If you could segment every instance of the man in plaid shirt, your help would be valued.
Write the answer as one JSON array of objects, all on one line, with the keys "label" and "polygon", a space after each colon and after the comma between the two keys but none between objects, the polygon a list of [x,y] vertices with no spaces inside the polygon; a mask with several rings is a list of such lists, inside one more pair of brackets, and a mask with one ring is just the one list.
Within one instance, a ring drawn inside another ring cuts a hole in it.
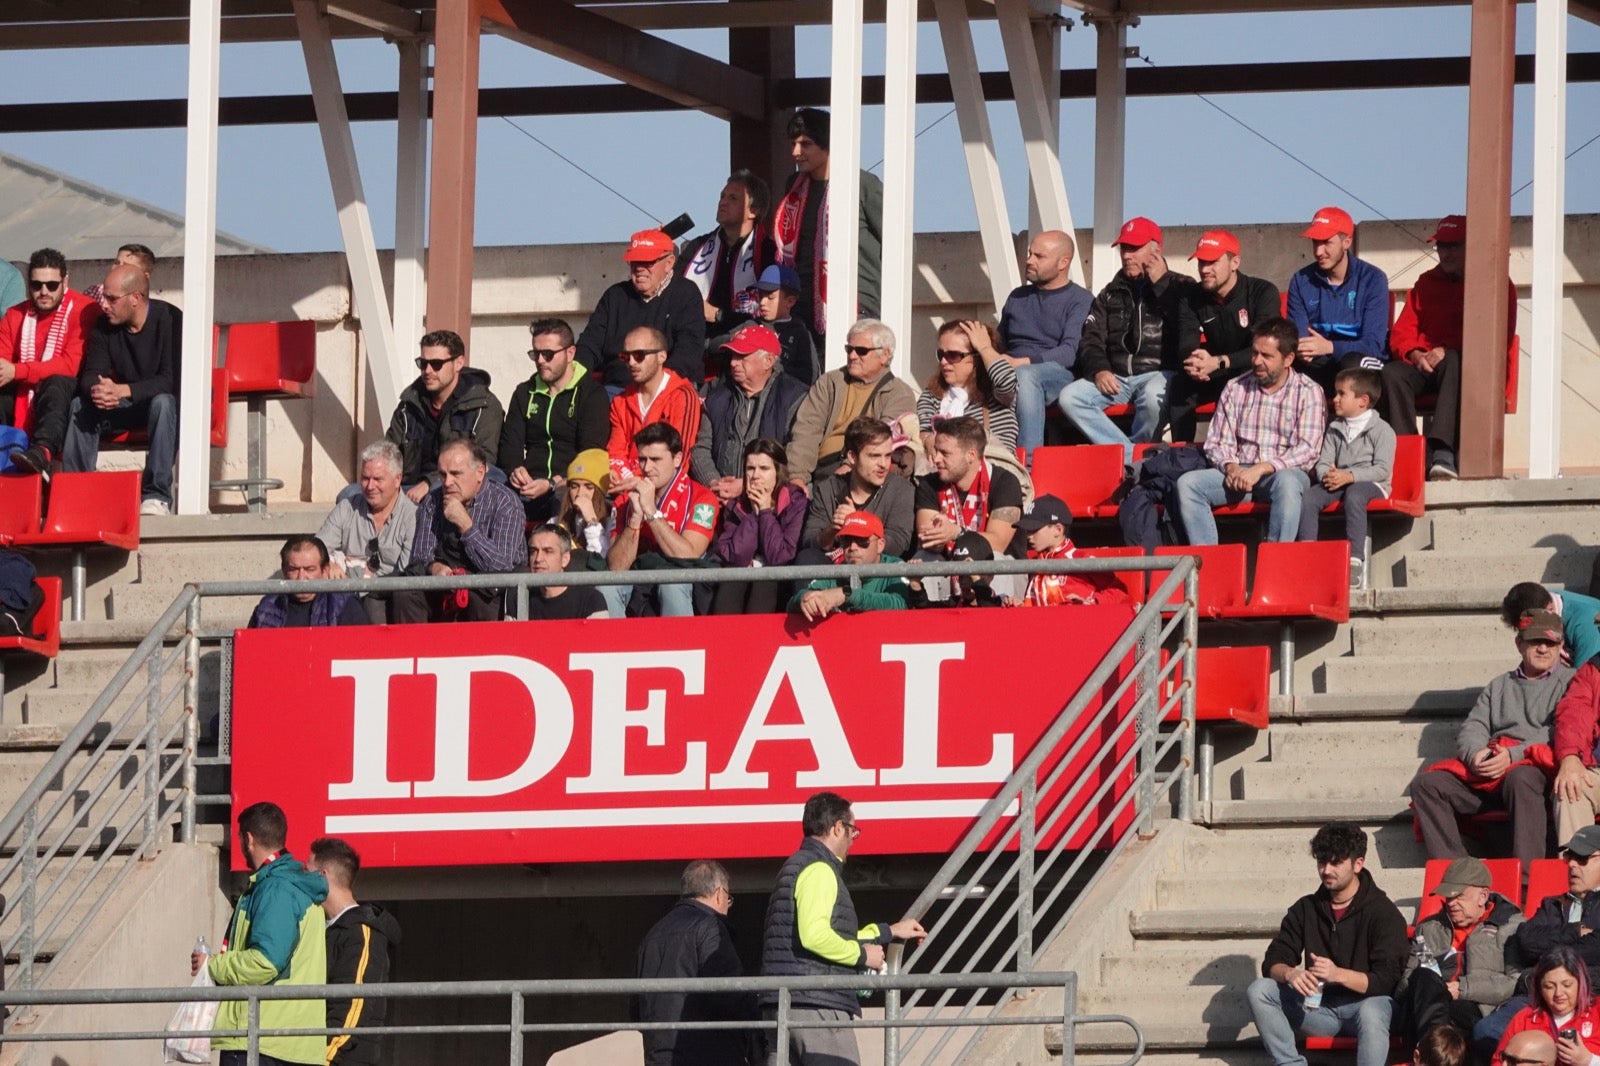
[{"label": "man in plaid shirt", "polygon": [[1325,394],[1313,380],[1293,370],[1298,339],[1295,325],[1282,317],[1265,320],[1254,328],[1251,373],[1233,379],[1223,390],[1203,448],[1212,468],[1185,473],[1177,483],[1180,516],[1191,545],[1211,545],[1219,542],[1212,507],[1248,500],[1267,500],[1270,506],[1267,539],[1276,542],[1295,540],[1303,496],[1319,453],[1326,426]]},{"label": "man in plaid shirt", "polygon": [[[508,573],[524,569],[528,560],[524,512],[519,496],[505,485],[486,477],[490,459],[482,447],[467,439],[450,442],[440,451],[438,460],[442,483],[429,491],[417,508],[416,525],[408,573],[420,576],[444,576],[452,574]],[[446,591],[395,591],[391,601],[390,618],[395,623],[419,623],[431,621],[498,621],[504,616],[504,591],[499,589],[459,589]]]}]

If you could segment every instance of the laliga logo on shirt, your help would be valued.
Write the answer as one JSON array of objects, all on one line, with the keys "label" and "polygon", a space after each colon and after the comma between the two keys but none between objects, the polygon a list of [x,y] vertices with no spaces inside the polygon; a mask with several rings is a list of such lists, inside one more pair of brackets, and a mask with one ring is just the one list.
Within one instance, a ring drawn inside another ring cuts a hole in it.
[{"label": "laliga logo on shirt", "polygon": [[[883,644],[879,661],[903,664],[902,707],[903,740],[897,765],[874,768],[857,762],[818,658],[809,646],[778,647],[728,756],[718,768],[710,767],[707,740],[690,740],[681,746],[681,769],[671,773],[630,773],[626,757],[628,730],[642,731],[646,747],[664,747],[669,690],[649,687],[642,706],[628,705],[629,671],[647,669],[676,671],[685,696],[705,695],[707,654],[704,650],[571,653],[566,669],[593,675],[588,773],[565,778],[566,794],[692,792],[789,787],[750,767],[757,747],[771,740],[809,744],[817,768],[795,771],[792,786],[799,789],[1004,782],[1014,767],[1012,733],[991,733],[991,756],[981,765],[940,765],[938,753],[941,663],[964,660],[964,642],[928,644]],[[531,787],[552,773],[572,748],[576,710],[570,689],[553,669],[532,659],[507,655],[332,660],[331,677],[353,679],[353,754],[350,779],[329,785],[327,796],[332,801],[502,796]],[[532,702],[537,723],[520,766],[500,777],[474,778],[467,762],[472,728],[471,688],[475,676],[502,675],[521,685]],[[389,778],[391,678],[430,675],[436,682],[433,777],[425,780],[396,780]],[[772,722],[783,686],[789,686],[800,722]]]}]

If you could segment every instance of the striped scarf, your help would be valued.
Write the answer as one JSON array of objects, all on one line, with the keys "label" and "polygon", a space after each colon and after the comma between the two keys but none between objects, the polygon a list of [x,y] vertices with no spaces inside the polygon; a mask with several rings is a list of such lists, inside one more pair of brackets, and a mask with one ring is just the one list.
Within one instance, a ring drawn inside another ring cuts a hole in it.
[{"label": "striped scarf", "polygon": [[[40,316],[31,301],[24,312],[17,354],[17,363],[48,362],[63,348],[68,321],[74,312],[76,301],[73,293],[67,291],[51,315],[42,354],[37,351],[37,333]],[[15,406],[13,425],[27,428],[29,411],[34,390],[31,386],[25,390],[18,389]]]}]

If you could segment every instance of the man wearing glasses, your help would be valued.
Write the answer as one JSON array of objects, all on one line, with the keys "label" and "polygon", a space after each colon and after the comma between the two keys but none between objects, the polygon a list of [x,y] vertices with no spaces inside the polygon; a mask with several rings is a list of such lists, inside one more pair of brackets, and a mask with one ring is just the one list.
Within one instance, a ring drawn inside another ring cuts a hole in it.
[{"label": "man wearing glasses", "polygon": [[[781,868],[767,908],[763,938],[762,976],[838,976],[883,970],[885,948],[893,939],[923,939],[927,934],[917,919],[860,924],[850,893],[842,877],[842,866],[860,832],[848,801],[833,792],[821,792],[807,799],[802,815],[803,843]],[[860,1062],[855,1034],[846,1024],[862,1014],[857,991],[795,988],[791,995],[791,1021],[836,1022],[839,1027],[791,1029],[788,1061],[803,1066],[841,1066]],[[759,996],[764,1019],[771,1023],[777,1015],[777,992],[762,992]],[[768,1050],[767,1063],[776,1062],[775,1048]]]},{"label": "man wearing glasses", "polygon": [[797,411],[788,449],[790,475],[794,484],[809,494],[812,479],[844,472],[846,430],[857,418],[868,417],[888,422],[914,411],[916,398],[912,388],[889,370],[896,344],[894,333],[885,323],[874,319],[861,319],[851,327],[845,343],[846,367],[826,373],[815,383]]},{"label": "man wearing glasses", "polygon": [[580,452],[605,447],[609,432],[608,398],[602,385],[588,368],[577,362],[573,331],[564,319],[539,319],[530,325],[533,346],[527,353],[536,373],[515,388],[500,436],[498,464],[507,474],[510,487],[520,495],[528,519],[543,523],[557,512],[566,470]]},{"label": "man wearing glasses", "polygon": [[609,436],[606,446],[611,462],[613,480],[637,476],[637,452],[635,437],[646,426],[663,422],[675,430],[686,453],[694,447],[701,421],[702,403],[692,381],[669,369],[670,358],[668,337],[660,330],[651,326],[639,326],[626,334],[618,362],[626,367],[632,383],[611,400],[609,411]]},{"label": "man wearing glasses", "polygon": [[632,381],[627,360],[617,354],[632,346],[624,340],[636,328],[649,326],[662,333],[667,365],[678,375],[694,383],[704,377],[705,313],[701,293],[694,283],[676,273],[676,246],[666,234],[655,229],[635,232],[623,254],[630,277],[609,287],[602,294],[577,342],[577,360],[599,375],[613,397]]},{"label": "man wearing glasses", "polygon": [[415,361],[420,376],[403,391],[385,436],[402,450],[403,462],[402,482],[410,499],[418,505],[431,489],[442,483],[438,458],[445,445],[461,439],[476,444],[491,456],[497,455],[504,415],[500,402],[490,390],[491,376],[481,369],[466,366],[464,340],[450,329],[427,333],[420,341],[420,354]]},{"label": "man wearing glasses", "polygon": [[53,464],[59,463],[86,338],[101,314],[98,302],[68,288],[67,262],[61,252],[49,247],[35,251],[28,261],[26,300],[6,310],[0,321],[0,422],[29,432],[30,446],[9,452],[14,466],[49,477]]}]

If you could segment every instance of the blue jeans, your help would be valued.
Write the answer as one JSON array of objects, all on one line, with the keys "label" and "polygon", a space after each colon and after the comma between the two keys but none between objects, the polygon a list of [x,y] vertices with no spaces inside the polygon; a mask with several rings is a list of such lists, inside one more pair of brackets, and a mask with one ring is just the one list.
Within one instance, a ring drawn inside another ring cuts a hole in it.
[{"label": "blue jeans", "polygon": [[1477,1022],[1472,1031],[1472,1047],[1483,1054],[1483,1061],[1488,1061],[1514,1016],[1521,1010],[1533,1004],[1529,996],[1518,995],[1511,998]]},{"label": "blue jeans", "polygon": [[[689,617],[694,615],[693,584],[668,584],[642,590],[646,594],[655,596],[658,617]],[[602,586],[601,591],[609,612],[613,618],[627,617],[626,611],[634,591],[634,586]]]},{"label": "blue jeans", "polygon": [[1016,367],[1018,385],[1015,407],[1019,425],[1018,444],[1025,450],[1025,462],[1030,463],[1033,450],[1043,445],[1047,408],[1073,380],[1071,370],[1057,363],[1046,361]]},{"label": "blue jeans", "polygon": [[1296,1045],[1295,1031],[1318,1036],[1355,1035],[1357,1039],[1356,1066],[1386,1066],[1389,1060],[1389,1030],[1393,1001],[1389,996],[1369,996],[1340,1005],[1306,1009],[1299,992],[1270,978],[1258,978],[1247,987],[1247,1002],[1265,1049],[1276,1066],[1305,1066],[1306,1060]]},{"label": "blue jeans", "polygon": [[63,453],[63,468],[69,472],[91,472],[96,469],[101,434],[109,430],[145,430],[149,436],[148,453],[142,478],[141,500],[158,500],[170,507],[173,502],[173,474],[177,442],[177,401],[175,395],[163,393],[137,403],[125,400],[112,410],[103,410],[81,396],[73,398]]},{"label": "blue jeans", "polygon": [[[1123,444],[1126,463],[1132,465],[1134,443],[1153,441],[1161,428],[1167,385],[1172,373],[1165,371],[1152,371],[1120,378],[1118,391],[1110,396],[1101,393],[1092,379],[1077,380],[1062,392],[1059,403],[1064,414],[1091,444]],[[1131,437],[1123,434],[1104,412],[1110,405],[1131,403],[1134,407]]]},{"label": "blue jeans", "polygon": [[1295,540],[1299,528],[1302,498],[1310,484],[1308,473],[1299,469],[1287,469],[1262,476],[1252,492],[1240,492],[1225,488],[1223,471],[1219,469],[1192,470],[1179,478],[1177,488],[1180,516],[1191,545],[1216,545],[1218,538],[1212,507],[1266,498],[1269,503],[1267,541],[1286,542]]}]

